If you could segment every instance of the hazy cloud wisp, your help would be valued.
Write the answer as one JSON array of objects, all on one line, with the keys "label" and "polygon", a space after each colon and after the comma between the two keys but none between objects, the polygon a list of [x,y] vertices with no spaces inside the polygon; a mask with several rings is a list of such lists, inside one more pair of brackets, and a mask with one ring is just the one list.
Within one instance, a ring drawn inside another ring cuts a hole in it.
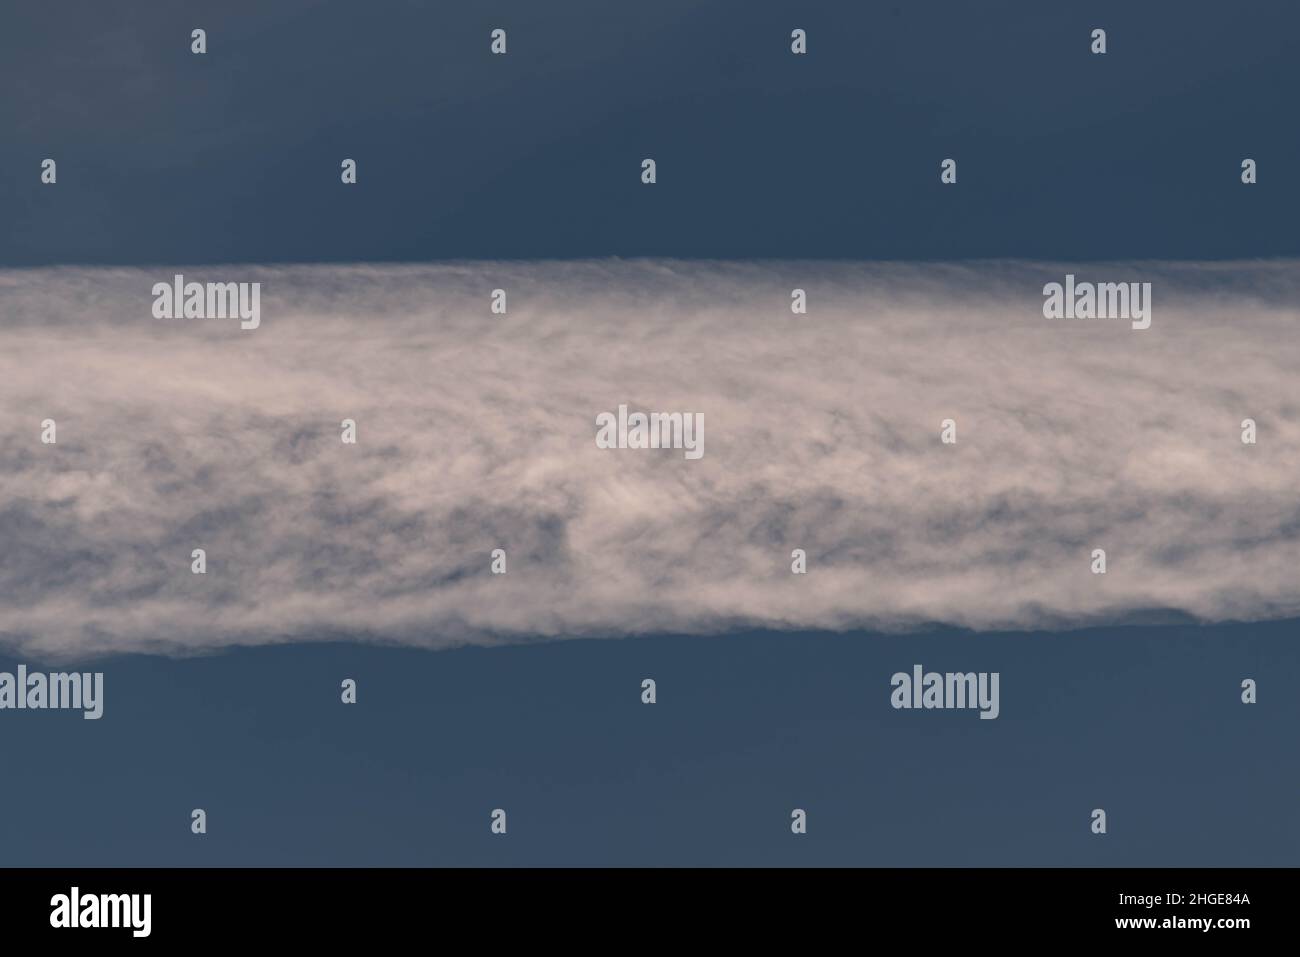
[{"label": "hazy cloud wisp", "polygon": [[[979,628],[1032,628],[1118,621],[1161,610],[1213,621],[1300,615],[1299,264],[939,265],[617,262],[0,271],[0,644],[50,658],[129,650],[183,653],[228,645],[343,637],[427,645],[657,632],[700,633],[739,628],[894,628],[936,622]],[[1152,282],[1153,325],[1141,332],[1118,320],[1045,320],[1041,287],[1069,272],[1091,280]],[[198,281],[261,281],[261,328],[217,320],[154,320],[150,287],[178,272]],[[703,412],[706,454],[692,462],[679,451],[597,449],[594,417],[623,403],[636,410]],[[509,574],[489,574],[489,553],[505,548]],[[792,288],[807,289],[808,315],[790,313]],[[790,574],[791,549],[807,550],[808,574]],[[1107,550],[1108,574],[1090,573],[1091,549]],[[490,314],[489,295],[507,289],[508,315]],[[38,442],[44,418],[57,420],[57,445]],[[207,575],[190,574],[190,551],[207,551]],[[957,445],[939,443],[942,419],[957,421]],[[357,420],[358,444],[340,443],[342,419]],[[1259,443],[1242,445],[1240,422],[1256,419]]]}]

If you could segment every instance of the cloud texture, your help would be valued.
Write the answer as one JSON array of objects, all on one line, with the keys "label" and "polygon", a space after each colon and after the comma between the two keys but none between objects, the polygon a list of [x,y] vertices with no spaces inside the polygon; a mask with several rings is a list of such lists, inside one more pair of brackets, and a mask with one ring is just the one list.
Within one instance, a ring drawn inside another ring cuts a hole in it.
[{"label": "cloud texture", "polygon": [[[1170,615],[1249,620],[1300,615],[1300,323],[1300,264],[876,264],[610,262],[36,270],[0,273],[0,645],[47,659],[134,650],[181,654],[231,645],[346,637],[424,645],[663,632],[704,633],[740,628],[902,628],[938,622],[974,628],[1050,628]],[[234,320],[154,320],[150,287],[179,271],[190,281],[261,281],[261,328],[244,332]],[[1151,281],[1153,325],[1135,332],[1125,320],[1044,320],[1042,287],[1069,271],[1083,281]],[[705,456],[695,462],[672,450],[598,450],[594,417],[623,403],[635,410],[705,414]],[[790,313],[791,288],[808,290],[808,316]],[[508,315],[489,313],[490,291],[507,289]],[[489,553],[506,549],[508,575],[489,574]],[[190,574],[190,551],[207,549],[207,575]],[[1091,549],[1107,550],[1108,574],[1090,573]],[[790,574],[793,548],[807,550],[808,574]],[[1241,421],[1257,420],[1258,445],[1241,444]],[[57,420],[57,445],[39,443],[44,418]],[[358,422],[358,444],[339,441],[343,418]],[[957,421],[957,445],[939,443],[944,418]]]}]

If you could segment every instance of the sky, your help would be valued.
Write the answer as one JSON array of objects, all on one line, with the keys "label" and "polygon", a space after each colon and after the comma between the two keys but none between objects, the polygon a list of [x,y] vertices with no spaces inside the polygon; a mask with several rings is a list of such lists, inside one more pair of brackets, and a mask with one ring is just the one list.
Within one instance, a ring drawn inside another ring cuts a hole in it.
[{"label": "sky", "polygon": [[[0,258],[5,264],[423,261],[451,259],[626,257],[873,259],[1036,258],[1111,259],[1230,259],[1300,255],[1292,220],[1300,184],[1290,173],[1300,134],[1289,117],[1296,70],[1292,38],[1300,15],[1287,0],[1166,3],[923,0],[852,5],[831,0],[610,3],[588,0],[480,3],[144,0],[128,15],[96,2],[9,5],[0,34],[0,79],[9,93],[0,104],[0,207],[7,211]],[[36,189],[40,160],[59,162],[58,189]],[[1259,162],[1259,183],[1244,191],[1237,179],[1244,156]],[[958,159],[959,189],[939,184],[939,161]],[[642,188],[638,169],[646,156],[658,161],[657,189]],[[340,188],[342,159],[358,160],[357,188]],[[508,55],[489,53],[489,32],[507,29]],[[807,30],[809,54],[790,54],[790,31]],[[208,54],[190,54],[190,31],[208,30]],[[1108,53],[1090,54],[1090,31],[1108,29]]]},{"label": "sky", "polygon": [[[0,807],[1,865],[1294,865],[1300,841],[1292,806],[1300,552],[1296,180],[1294,5],[953,3],[477,4],[281,2],[23,5],[0,12],[0,210],[0,672],[33,667],[104,672],[104,715],[0,710],[0,745],[17,773]],[[594,417],[619,406],[705,414],[705,456],[595,447]],[[262,282],[261,325],[154,318],[152,286],[179,272],[191,280]],[[925,669],[1000,673],[1001,714],[891,709],[891,675]],[[1152,283],[1153,324],[1044,318],[1042,287],[1065,278]],[[488,52],[494,27],[508,30],[508,55]],[[789,574],[793,548],[807,550],[808,575]],[[793,28],[808,30],[808,55],[789,52]],[[793,287],[808,291],[808,315],[790,313]],[[1088,52],[1094,26],[1109,34],[1104,57]],[[208,30],[208,53],[190,53],[192,28]],[[508,810],[508,834],[490,833],[492,809]],[[191,809],[207,810],[208,834],[190,833]],[[791,809],[808,811],[808,834],[791,834]],[[44,418],[58,420],[57,444],[38,442]],[[1107,575],[1089,571],[1094,547],[1108,550]],[[358,183],[340,183],[342,159],[357,159]],[[1259,183],[1241,184],[1244,157],[1258,161]],[[489,573],[495,547],[508,552],[508,574]],[[1258,444],[1239,441],[1244,417],[1258,422]],[[39,182],[43,158],[57,159],[57,183]],[[509,290],[505,316],[488,308],[496,287]],[[357,445],[339,441],[342,419],[357,421]],[[207,573],[189,572],[194,547],[207,550]],[[938,178],[945,157],[957,158],[957,184]],[[1101,807],[1110,829],[1091,834],[1089,812]],[[357,680],[357,704],[340,702],[343,679]],[[1245,678],[1258,681],[1259,703],[1241,703]],[[951,415],[958,444],[939,442]]]},{"label": "sky", "polygon": [[[246,649],[199,658],[119,657],[105,662],[105,717],[91,722],[71,712],[5,712],[5,760],[16,770],[6,790],[3,843],[8,866],[826,866],[1289,866],[1295,863],[1293,730],[1300,716],[1291,690],[1300,676],[1293,621],[1250,626],[1115,628],[1053,634],[934,632],[921,636],[803,633],[578,640],[432,652],[345,643]],[[889,675],[917,664],[1001,671],[1001,715],[991,722],[970,711],[895,711],[888,704]],[[1239,703],[1239,678],[1254,675],[1261,682],[1257,706]],[[338,683],[345,674],[358,680],[357,705],[339,705]],[[1087,829],[1093,807],[1108,809],[1108,834],[1097,838]],[[208,834],[191,835],[189,811],[208,810]],[[793,807],[808,811],[806,835],[788,830]],[[490,833],[490,812],[507,810],[507,835]],[[657,704],[639,702],[644,677],[657,680]]]}]

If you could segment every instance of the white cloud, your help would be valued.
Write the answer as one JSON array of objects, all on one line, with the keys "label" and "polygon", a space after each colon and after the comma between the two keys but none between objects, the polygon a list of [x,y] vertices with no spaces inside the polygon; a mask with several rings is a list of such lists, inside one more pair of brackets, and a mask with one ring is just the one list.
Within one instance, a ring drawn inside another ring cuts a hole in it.
[{"label": "white cloud", "polygon": [[[1214,621],[1300,615],[1300,403],[1297,263],[1066,265],[1004,263],[860,266],[805,263],[567,263],[4,271],[0,286],[0,643],[48,658],[132,650],[189,653],[227,645],[347,637],[425,645],[655,632],[698,633],[740,628],[893,628],[935,622],[978,628],[1032,628],[1119,621],[1162,610]],[[262,281],[262,328],[241,332],[237,322],[152,319],[150,286],[176,272],[201,281]],[[1120,320],[1044,320],[1041,287],[1071,271],[1084,280],[1153,282],[1154,321],[1144,332]],[[597,450],[594,416],[622,404],[645,410],[704,412],[706,455],[696,462],[674,451]],[[790,314],[790,289],[808,290],[810,315]],[[509,315],[489,314],[492,288],[508,289]],[[508,551],[509,575],[489,575],[489,552]],[[58,420],[58,446],[39,444],[39,422]],[[958,445],[939,444],[940,419],[958,421]],[[809,574],[790,575],[790,550],[807,549]],[[189,574],[192,548],[207,549],[208,575]],[[1260,443],[1243,447],[1238,424],[1257,419]],[[1108,550],[1108,575],[1089,573],[1092,548]],[[358,420],[359,444],[339,442],[341,419]]]}]

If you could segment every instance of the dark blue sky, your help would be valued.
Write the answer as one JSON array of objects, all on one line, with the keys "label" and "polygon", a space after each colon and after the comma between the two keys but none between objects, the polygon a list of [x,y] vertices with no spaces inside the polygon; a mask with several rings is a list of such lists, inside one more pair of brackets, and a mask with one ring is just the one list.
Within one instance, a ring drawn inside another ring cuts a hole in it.
[{"label": "dark blue sky", "polygon": [[[1,208],[0,263],[168,263],[626,256],[846,258],[1226,258],[1295,255],[1300,129],[1292,120],[1300,66],[1294,47],[1300,11],[1292,2],[980,2],[668,2],[611,4],[597,0],[471,3],[148,0],[124,9],[95,2],[9,5],[0,32]],[[47,156],[59,162],[59,185],[41,186],[38,165]],[[957,187],[939,184],[939,162],[949,156],[959,162]],[[640,161],[649,155],[660,164],[657,186],[639,183]],[[1089,33],[1097,25],[1108,30],[1109,53],[1091,55]],[[489,31],[508,29],[509,55],[489,54]],[[339,183],[340,160],[360,162],[356,188]],[[808,30],[809,55],[788,52],[793,27]],[[1259,184],[1240,185],[1240,160],[1258,160]],[[209,53],[190,54],[190,30],[208,30]]]},{"label": "dark blue sky", "polygon": [[[923,636],[777,634],[566,641],[508,648],[428,652],[335,644],[242,650],[200,659],[121,658],[105,661],[105,714],[97,723],[70,712],[4,712],[0,740],[8,769],[0,841],[7,865],[725,865],[1292,865],[1300,849],[1293,733],[1300,719],[1300,658],[1294,621],[1252,626],[1133,628],[1054,634],[935,634]],[[918,663],[938,669],[999,670],[1002,715],[988,722],[972,711],[896,711],[889,706],[890,674]],[[359,680],[359,702],[345,707],[337,692],[343,676]],[[1094,837],[1087,826],[1094,806],[1108,810],[1109,834]],[[788,831],[791,808],[808,810],[810,830],[800,838]],[[492,836],[488,816],[497,806],[508,810],[509,834]],[[189,810],[208,810],[209,834],[190,834]],[[1259,680],[1259,704],[1240,703],[1240,680]],[[658,704],[639,702],[643,677],[658,681]]]}]

